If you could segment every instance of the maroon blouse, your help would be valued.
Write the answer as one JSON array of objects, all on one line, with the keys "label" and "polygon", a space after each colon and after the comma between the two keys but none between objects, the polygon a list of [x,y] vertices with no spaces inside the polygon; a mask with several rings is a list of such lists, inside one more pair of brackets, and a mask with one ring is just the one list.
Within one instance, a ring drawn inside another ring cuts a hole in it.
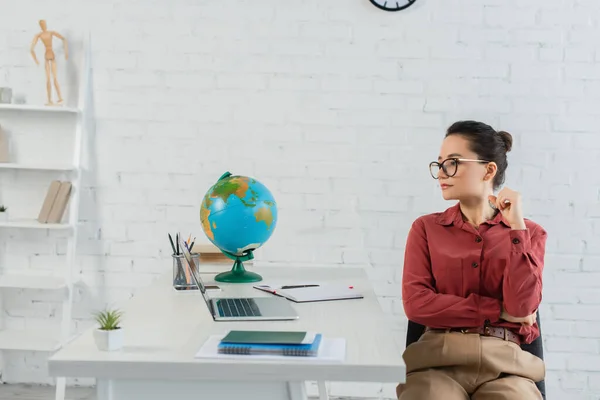
[{"label": "maroon blouse", "polygon": [[523,343],[530,343],[540,335],[538,325],[525,326],[500,319],[502,304],[508,314],[517,317],[525,317],[537,310],[542,298],[542,277],[547,233],[540,225],[525,219],[527,230],[513,230],[499,211],[494,219],[481,224],[478,230],[464,220],[458,203],[445,211],[422,216],[415,220],[408,235],[405,253],[402,296],[406,316],[412,321],[433,328],[471,328],[480,327],[487,323],[493,326],[506,327],[519,334]]}]

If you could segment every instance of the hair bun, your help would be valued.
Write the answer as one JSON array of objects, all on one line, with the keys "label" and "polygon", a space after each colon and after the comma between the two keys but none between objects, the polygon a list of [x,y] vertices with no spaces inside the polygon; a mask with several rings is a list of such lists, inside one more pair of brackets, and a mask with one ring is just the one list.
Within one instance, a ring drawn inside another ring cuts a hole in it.
[{"label": "hair bun", "polygon": [[511,151],[513,142],[513,139],[511,134],[505,131],[499,131],[498,133],[503,142],[505,146],[505,149],[507,153]]}]

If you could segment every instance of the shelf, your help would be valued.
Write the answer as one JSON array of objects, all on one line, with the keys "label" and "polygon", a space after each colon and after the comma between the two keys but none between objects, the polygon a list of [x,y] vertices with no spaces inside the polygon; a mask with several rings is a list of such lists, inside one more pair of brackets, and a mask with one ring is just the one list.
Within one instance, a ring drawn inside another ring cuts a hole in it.
[{"label": "shelf", "polygon": [[19,330],[2,330],[0,333],[0,349],[5,350],[41,351],[53,352],[59,348],[59,341],[46,337],[43,332],[36,334],[27,331]]},{"label": "shelf", "polygon": [[70,171],[74,170],[74,166],[70,165],[37,164],[30,164],[8,163],[0,163],[0,169],[30,170],[37,170],[60,171]]},{"label": "shelf", "polygon": [[0,221],[0,227],[9,228],[39,229],[67,230],[72,228],[72,225],[64,223],[56,224],[57,223],[52,224],[50,223],[42,224],[35,220],[18,220],[12,221]]},{"label": "shelf", "polygon": [[0,288],[34,289],[45,290],[57,290],[66,287],[65,279],[53,276],[34,275],[16,274],[6,274],[4,275],[0,275]]},{"label": "shelf", "polygon": [[0,104],[0,110],[19,111],[41,112],[60,113],[65,113],[69,114],[78,113],[79,109],[75,108],[62,106],[59,105],[53,106],[35,105],[23,104]]}]

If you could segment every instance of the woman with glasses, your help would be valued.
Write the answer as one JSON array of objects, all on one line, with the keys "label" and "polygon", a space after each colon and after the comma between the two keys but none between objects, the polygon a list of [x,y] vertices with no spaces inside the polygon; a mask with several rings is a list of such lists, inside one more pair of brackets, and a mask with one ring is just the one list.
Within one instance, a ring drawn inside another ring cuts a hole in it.
[{"label": "woman with glasses", "polygon": [[506,132],[498,132],[484,123],[473,121],[460,121],[449,127],[441,146],[440,157],[430,164],[431,175],[438,180],[444,200],[457,200],[456,204],[444,211],[422,216],[415,220],[408,235],[405,253],[402,296],[407,319],[427,327],[420,339],[407,347],[403,356],[407,369],[406,383],[398,386],[399,400],[515,400],[543,399],[534,382],[541,381],[546,374],[543,360],[521,349],[521,343],[530,343],[539,336],[536,315],[542,292],[542,275],[547,234],[541,226],[523,217],[520,194],[506,187],[494,194],[504,182],[508,153],[512,146],[512,136]]}]

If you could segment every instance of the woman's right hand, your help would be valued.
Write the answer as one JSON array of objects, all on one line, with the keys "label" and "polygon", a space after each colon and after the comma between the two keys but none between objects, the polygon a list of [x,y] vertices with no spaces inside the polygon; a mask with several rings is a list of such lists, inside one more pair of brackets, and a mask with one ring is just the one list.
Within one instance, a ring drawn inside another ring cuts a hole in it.
[{"label": "woman's right hand", "polygon": [[520,317],[514,317],[508,314],[503,307],[502,312],[500,318],[505,320],[509,322],[517,323],[521,323],[523,325],[528,326],[532,326],[536,323],[537,311],[536,311],[532,314],[528,316],[519,318]]}]

